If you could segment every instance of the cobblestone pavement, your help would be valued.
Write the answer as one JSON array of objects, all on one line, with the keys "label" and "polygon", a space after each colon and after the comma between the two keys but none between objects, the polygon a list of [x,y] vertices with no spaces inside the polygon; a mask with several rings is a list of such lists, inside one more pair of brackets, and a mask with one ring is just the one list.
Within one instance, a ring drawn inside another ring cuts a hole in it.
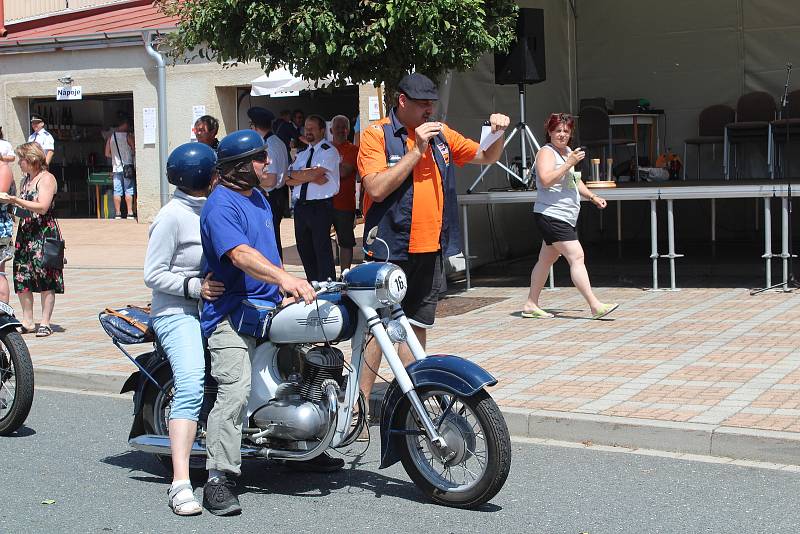
[{"label": "cobblestone pavement", "polygon": [[[524,287],[492,287],[451,294],[440,308],[457,312],[440,318],[429,336],[429,352],[461,355],[485,367],[500,380],[491,393],[502,407],[669,422],[691,423],[800,433],[800,300],[795,294],[771,292],[752,297],[740,288],[686,289],[675,292],[647,291],[628,288],[598,288],[600,300],[621,302],[620,308],[604,320],[588,321],[589,311],[574,287],[544,292],[542,306],[556,314],[555,319],[523,319],[519,314],[526,292]],[[104,308],[149,302],[149,292],[143,285],[141,268],[146,246],[147,226],[125,221],[66,220],[61,222],[67,243],[66,294],[58,296],[53,321],[55,335],[41,339],[25,335],[37,369],[82,375],[94,373],[124,376],[134,367],[117,351],[99,325],[96,314]],[[288,269],[302,273],[293,244],[291,220],[282,224]],[[382,374],[391,379],[390,371],[383,367]]]}]

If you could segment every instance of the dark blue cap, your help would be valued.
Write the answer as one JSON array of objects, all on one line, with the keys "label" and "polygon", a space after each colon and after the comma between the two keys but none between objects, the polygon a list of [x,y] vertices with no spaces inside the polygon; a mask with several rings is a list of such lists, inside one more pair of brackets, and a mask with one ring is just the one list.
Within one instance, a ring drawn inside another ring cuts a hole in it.
[{"label": "dark blue cap", "polygon": [[260,107],[252,107],[247,110],[247,115],[254,125],[263,128],[270,128],[275,118],[274,114],[266,108]]}]

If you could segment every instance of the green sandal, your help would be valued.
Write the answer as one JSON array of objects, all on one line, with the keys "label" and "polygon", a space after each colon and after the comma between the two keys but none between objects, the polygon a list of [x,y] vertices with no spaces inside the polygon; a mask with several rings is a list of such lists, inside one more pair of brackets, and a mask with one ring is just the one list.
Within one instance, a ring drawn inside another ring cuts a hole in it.
[{"label": "green sandal", "polygon": [[541,319],[554,318],[554,314],[553,314],[541,309],[526,311],[521,311],[521,318],[537,319]]},{"label": "green sandal", "polygon": [[619,303],[610,303],[602,306],[592,317],[593,320],[600,319],[611,313],[619,307]]}]

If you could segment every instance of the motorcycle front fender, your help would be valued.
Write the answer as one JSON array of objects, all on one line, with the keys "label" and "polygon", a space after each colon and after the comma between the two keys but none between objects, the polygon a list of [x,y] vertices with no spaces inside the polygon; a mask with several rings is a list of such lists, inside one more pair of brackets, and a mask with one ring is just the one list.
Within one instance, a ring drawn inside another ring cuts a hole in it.
[{"label": "motorcycle front fender", "polygon": [[[432,387],[469,398],[486,387],[495,385],[497,381],[491,374],[473,362],[454,355],[434,355],[412,363],[406,369],[416,390],[425,387]],[[406,446],[403,442],[404,433],[392,431],[404,428],[404,421],[395,421],[401,404],[407,399],[395,379],[390,385],[385,394],[382,404],[381,427],[381,469],[388,467],[400,460],[399,448]]]},{"label": "motorcycle front fender", "polygon": [[3,313],[0,313],[0,333],[9,329],[17,330],[15,329],[22,326],[21,322],[14,316]]}]

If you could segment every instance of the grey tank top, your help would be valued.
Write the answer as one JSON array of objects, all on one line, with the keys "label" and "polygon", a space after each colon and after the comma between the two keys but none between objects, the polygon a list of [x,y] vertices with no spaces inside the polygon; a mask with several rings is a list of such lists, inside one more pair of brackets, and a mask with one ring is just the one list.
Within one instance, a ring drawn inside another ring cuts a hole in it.
[{"label": "grey tank top", "polygon": [[[580,197],[577,182],[578,178],[571,167],[570,171],[557,182],[549,187],[544,187],[537,174],[536,179],[537,199],[534,206],[534,212],[539,213],[566,222],[572,226],[576,226],[580,208]],[[555,156],[554,169],[566,163],[565,158],[552,146],[548,143],[542,147],[537,156],[544,150],[551,150]]]}]

